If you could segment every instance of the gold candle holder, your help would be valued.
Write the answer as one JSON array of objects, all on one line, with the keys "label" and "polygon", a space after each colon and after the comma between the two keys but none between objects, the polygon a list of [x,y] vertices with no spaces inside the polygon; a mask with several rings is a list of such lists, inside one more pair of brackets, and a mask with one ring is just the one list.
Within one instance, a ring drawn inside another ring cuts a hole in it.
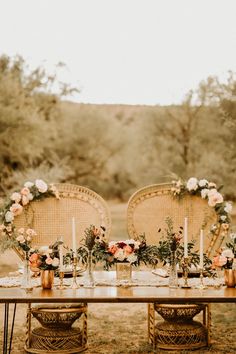
[{"label": "gold candle holder", "polygon": [[204,276],[203,275],[204,269],[202,268],[200,268],[200,283],[197,287],[197,288],[202,290],[207,288],[207,286],[205,286],[203,280]]},{"label": "gold candle holder", "polygon": [[79,285],[77,283],[77,264],[78,260],[76,256],[74,256],[73,259],[73,278],[71,286],[71,289],[75,289],[79,288]]},{"label": "gold candle holder", "polygon": [[182,263],[183,272],[184,284],[180,286],[182,287],[180,288],[191,288],[191,287],[188,283],[188,275],[189,261],[189,257],[184,257],[184,259]]},{"label": "gold candle holder", "polygon": [[61,270],[59,270],[59,284],[58,289],[61,290],[65,289],[67,287],[63,284],[64,276],[64,272]]}]

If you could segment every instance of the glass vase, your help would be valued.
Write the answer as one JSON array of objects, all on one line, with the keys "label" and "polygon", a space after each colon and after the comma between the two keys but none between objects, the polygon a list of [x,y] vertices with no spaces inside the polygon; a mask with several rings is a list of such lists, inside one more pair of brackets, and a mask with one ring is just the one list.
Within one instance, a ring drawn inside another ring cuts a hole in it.
[{"label": "glass vase", "polygon": [[175,289],[173,288],[178,288],[178,278],[177,267],[177,263],[175,251],[172,251],[171,254],[170,264],[169,271],[169,288]]},{"label": "glass vase", "polygon": [[117,262],[116,265],[116,278],[119,283],[126,283],[131,282],[132,278],[132,267],[131,263],[127,262]]},{"label": "glass vase", "polygon": [[23,289],[27,292],[28,292],[32,291],[33,287],[32,283],[31,274],[30,268],[29,261],[28,253],[27,252],[24,260],[23,263],[23,274],[22,278],[21,287]]},{"label": "glass vase", "polygon": [[86,288],[94,288],[95,286],[95,282],[92,269],[92,250],[89,250],[88,253],[88,258],[87,269],[85,273],[84,286]]}]

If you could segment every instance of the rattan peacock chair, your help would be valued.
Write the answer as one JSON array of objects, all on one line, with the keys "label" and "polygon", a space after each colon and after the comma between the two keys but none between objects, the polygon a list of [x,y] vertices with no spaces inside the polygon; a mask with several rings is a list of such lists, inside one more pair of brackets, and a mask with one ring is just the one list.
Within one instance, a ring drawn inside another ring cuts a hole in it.
[{"label": "rattan peacock chair", "polygon": [[[188,216],[188,240],[196,240],[196,249],[199,249],[199,241],[200,229],[203,229],[205,237],[204,244],[204,252],[209,258],[213,255],[215,250],[219,248],[223,240],[224,235],[210,233],[211,225],[217,223],[217,216],[215,210],[208,205],[207,201],[198,196],[194,196],[189,194],[180,199],[174,198],[171,189],[173,184],[157,184],[144,187],[133,194],[128,202],[127,217],[127,223],[128,233],[131,238],[135,238],[139,235],[145,233],[146,237],[148,243],[156,244],[161,240],[162,234],[157,232],[159,228],[166,229],[166,217],[170,217],[172,220],[176,229],[184,225],[184,218]],[[210,309],[208,304],[200,305],[163,305],[155,303],[148,305],[148,318],[149,340],[156,347],[166,349],[193,349],[209,345]],[[202,311],[203,315],[203,324],[193,321],[183,321],[184,316],[195,315]],[[167,320],[155,327],[155,314],[156,312],[162,315]],[[173,313],[175,315],[173,320]]]},{"label": "rattan peacock chair", "polygon": [[[17,228],[24,227],[32,227],[37,232],[37,236],[33,238],[32,247],[38,247],[52,244],[61,236],[63,236],[64,244],[71,248],[72,246],[71,225],[72,217],[74,217],[76,222],[76,235],[78,235],[77,243],[84,237],[84,230],[92,224],[96,226],[104,226],[106,229],[106,236],[109,237],[111,222],[110,213],[107,205],[103,198],[93,191],[85,187],[69,184],[55,184],[59,194],[59,199],[54,197],[50,197],[37,201],[32,201],[29,208],[20,215],[14,219],[14,223]],[[27,316],[27,329],[25,351],[31,353],[76,353],[87,349],[87,304],[61,304],[53,305],[47,304],[35,306],[29,305]],[[31,324],[32,315],[40,321],[43,325],[32,329]],[[80,317],[80,325],[71,327],[72,323]]]}]

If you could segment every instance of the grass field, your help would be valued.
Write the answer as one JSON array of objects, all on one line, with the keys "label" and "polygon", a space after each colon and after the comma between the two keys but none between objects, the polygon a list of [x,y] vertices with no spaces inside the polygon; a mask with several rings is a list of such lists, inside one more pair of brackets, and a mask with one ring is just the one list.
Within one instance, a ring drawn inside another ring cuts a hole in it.
[{"label": "grass field", "polygon": [[[147,331],[147,304],[89,304],[88,327],[88,333],[89,349],[85,352],[88,354],[138,354],[154,353],[152,347],[148,344]],[[212,304],[212,328],[211,332],[212,342],[211,347],[194,351],[195,354],[208,353],[236,353],[236,304]],[[13,343],[12,354],[23,354],[24,352],[25,321],[26,309],[26,305],[19,305],[17,309],[16,320]],[[127,237],[125,221],[126,206],[123,204],[110,203],[113,221],[112,236],[113,239],[123,239]],[[6,275],[10,271],[16,270],[18,266],[19,261],[13,252],[10,251],[0,257],[0,276]],[[2,344],[2,338],[3,326],[0,327],[0,347]],[[175,351],[170,351],[158,350],[157,353],[175,353]],[[0,315],[3,319],[3,304],[0,307]],[[182,351],[182,353],[187,353],[190,351]]]}]

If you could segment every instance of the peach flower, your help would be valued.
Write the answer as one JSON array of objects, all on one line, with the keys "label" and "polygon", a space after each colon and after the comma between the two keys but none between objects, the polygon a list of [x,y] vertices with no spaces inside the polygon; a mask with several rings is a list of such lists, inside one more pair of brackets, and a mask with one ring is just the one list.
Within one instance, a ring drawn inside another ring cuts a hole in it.
[{"label": "peach flower", "polygon": [[[224,202],[223,201],[223,197],[219,192],[212,190],[208,192],[208,205],[212,207],[215,207],[216,204]],[[212,192],[213,191],[215,192]]]},{"label": "peach flower", "polygon": [[133,251],[132,247],[131,247],[128,245],[124,247],[123,250],[126,255],[133,253]]},{"label": "peach flower", "polygon": [[28,204],[29,203],[29,199],[28,196],[24,195],[22,195],[22,205],[24,206]]},{"label": "peach flower", "polygon": [[217,255],[219,256],[214,256],[213,258],[212,267],[221,267],[227,263],[227,258],[221,255]]},{"label": "peach flower", "polygon": [[27,196],[30,192],[29,188],[25,187],[24,186],[21,190],[21,194],[25,196]]},{"label": "peach flower", "polygon": [[10,212],[12,212],[14,216],[17,216],[21,214],[23,209],[23,207],[18,203],[14,203],[10,208]]},{"label": "peach flower", "polygon": [[34,229],[28,228],[26,231],[27,236],[31,236],[32,237],[37,235],[36,231]]},{"label": "peach flower", "polygon": [[112,255],[113,253],[113,255],[117,252],[118,248],[116,245],[111,245],[108,250]]}]

